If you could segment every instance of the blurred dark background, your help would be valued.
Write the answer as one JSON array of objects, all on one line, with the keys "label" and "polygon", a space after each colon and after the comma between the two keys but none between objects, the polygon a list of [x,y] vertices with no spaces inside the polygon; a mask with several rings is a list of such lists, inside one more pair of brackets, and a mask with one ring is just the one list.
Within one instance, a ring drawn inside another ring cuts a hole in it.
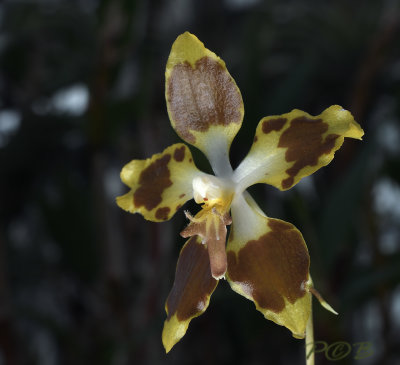
[{"label": "blurred dark background", "polygon": [[[396,0],[279,1],[245,0],[206,1],[186,0],[8,0],[0,3],[0,365],[177,364],[303,364],[304,342],[292,338],[289,331],[264,319],[251,302],[234,293],[222,280],[205,315],[193,320],[184,339],[166,356],[160,336],[165,316],[164,303],[173,282],[177,257],[184,240],[178,234],[186,224],[182,210],[170,222],[158,224],[145,221],[142,216],[129,214],[116,207],[115,197],[127,191],[118,178],[121,167],[132,159],[146,158],[179,140],[169,123],[164,98],[164,71],[170,48],[177,35],[189,29],[222,58],[241,89],[245,105],[245,120],[230,152],[235,167],[250,147],[256,125],[263,116],[301,109],[315,115],[334,103],[349,109],[366,132],[363,142],[348,139],[332,163],[291,190],[283,193],[263,184],[249,189],[269,216],[291,221],[302,231],[310,250],[312,275],[316,287],[340,314],[337,318],[314,301],[315,339],[329,344],[339,341],[348,343],[369,342],[374,353],[357,360],[357,344],[349,355],[335,363],[345,364],[400,364],[400,2]],[[210,170],[204,157],[192,148],[199,169]],[[331,364],[324,353],[316,355],[317,364]]]}]

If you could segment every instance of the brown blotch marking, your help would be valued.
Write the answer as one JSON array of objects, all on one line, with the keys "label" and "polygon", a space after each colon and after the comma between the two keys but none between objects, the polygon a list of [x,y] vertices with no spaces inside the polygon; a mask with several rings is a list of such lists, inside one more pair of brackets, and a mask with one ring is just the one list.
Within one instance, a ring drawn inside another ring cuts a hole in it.
[{"label": "brown blotch marking", "polygon": [[241,285],[244,291],[252,296],[261,308],[267,309],[279,314],[285,307],[284,297],[292,304],[305,295],[306,291],[302,284],[308,280],[309,264],[309,257],[308,252],[300,233],[289,223],[274,219],[269,219],[268,225],[272,230],[256,240],[249,241],[237,254],[232,251],[228,251],[228,274],[230,279]]},{"label": "brown blotch marking", "polygon": [[286,122],[287,120],[287,118],[277,118],[273,119],[265,120],[262,124],[262,130],[264,134],[267,134],[271,132],[272,131],[280,131]]},{"label": "brown blotch marking", "polygon": [[208,296],[212,294],[218,282],[211,275],[210,264],[207,249],[203,244],[197,241],[197,237],[192,237],[185,245],[182,250],[179,257],[176,270],[175,279],[172,289],[167,299],[167,311],[168,315],[167,319],[169,319],[176,313],[179,321],[183,321],[191,318],[203,311],[200,309],[206,305]]},{"label": "brown blotch marking", "polygon": [[211,125],[228,125],[232,123],[240,123],[242,119],[242,115],[240,110],[243,103],[241,96],[234,82],[227,71],[216,61],[208,57],[203,57],[197,61],[194,68],[186,61],[175,66],[172,71],[167,83],[167,100],[170,112],[175,125],[175,129],[182,138],[191,143],[195,143],[195,137],[190,131],[206,132]]},{"label": "brown blotch marking", "polygon": [[183,205],[179,205],[176,207],[176,211],[178,211],[182,206]]},{"label": "brown blotch marking", "polygon": [[162,194],[165,189],[172,185],[172,181],[170,179],[170,172],[168,168],[168,164],[171,158],[171,154],[166,154],[160,158],[154,161],[154,162],[141,172],[139,179],[140,186],[135,192],[133,197],[135,206],[138,207],[144,206],[149,211],[153,209],[162,202]]},{"label": "brown blotch marking", "polygon": [[179,198],[183,198],[185,195],[186,194],[183,194],[179,195]]},{"label": "brown blotch marking", "polygon": [[255,135],[253,142],[256,143],[258,141],[258,137],[256,136]]},{"label": "brown blotch marking", "polygon": [[168,207],[163,207],[156,210],[155,217],[160,220],[167,220],[171,209]]},{"label": "brown blotch marking", "polygon": [[287,148],[285,156],[286,162],[296,162],[285,172],[290,176],[282,181],[282,188],[287,189],[293,185],[295,177],[301,169],[307,166],[315,166],[318,162],[319,157],[325,154],[329,154],[335,145],[335,141],[340,136],[336,134],[328,134],[324,141],[322,135],[328,130],[329,125],[321,119],[311,119],[304,116],[293,119],[289,128],[282,133],[277,147],[282,147]]},{"label": "brown blotch marking", "polygon": [[178,162],[182,162],[184,160],[185,154],[185,146],[181,146],[183,147],[176,148],[174,152],[174,159]]}]

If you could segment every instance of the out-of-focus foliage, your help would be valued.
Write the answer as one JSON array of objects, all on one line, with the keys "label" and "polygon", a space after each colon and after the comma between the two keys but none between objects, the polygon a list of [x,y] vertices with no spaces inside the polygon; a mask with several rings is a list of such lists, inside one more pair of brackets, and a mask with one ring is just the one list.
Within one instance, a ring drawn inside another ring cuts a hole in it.
[{"label": "out-of-focus foliage", "polygon": [[[171,44],[177,35],[189,29],[223,58],[241,90],[246,108],[244,126],[235,140],[231,157],[234,166],[248,152],[256,125],[263,116],[287,112],[296,107],[315,115],[331,104],[339,104],[351,111],[366,132],[363,142],[347,141],[328,169],[324,169],[285,195],[271,188],[256,186],[250,190],[270,216],[288,220],[301,229],[310,250],[312,275],[317,288],[339,313],[338,318],[314,305],[315,338],[322,341],[371,342],[375,353],[362,364],[394,364],[400,361],[400,73],[400,5],[398,0],[348,1],[298,0],[294,1],[230,0],[221,1],[89,0],[5,0],[0,7],[0,364],[217,364],[301,364],[305,343],[292,338],[287,330],[271,324],[253,309],[253,304],[231,292],[223,281],[202,321],[194,320],[187,336],[166,356],[161,343],[165,300],[173,280],[177,255],[184,241],[174,234],[186,224],[182,213],[167,223],[155,224],[116,208],[114,197],[125,192],[118,175],[121,167],[133,158],[145,158],[180,139],[170,129],[164,98],[164,70]],[[204,157],[193,149],[194,158],[200,169],[210,169]],[[360,363],[353,352],[339,364]],[[316,354],[317,364],[330,363],[323,354]],[[189,202],[186,209],[195,210]]]}]

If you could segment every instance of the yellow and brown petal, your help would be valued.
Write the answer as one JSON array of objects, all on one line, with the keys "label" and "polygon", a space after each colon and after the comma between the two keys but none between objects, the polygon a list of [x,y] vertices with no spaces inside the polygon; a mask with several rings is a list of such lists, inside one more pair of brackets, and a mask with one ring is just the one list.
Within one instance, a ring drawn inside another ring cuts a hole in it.
[{"label": "yellow and brown petal", "polygon": [[320,168],[330,163],[335,153],[342,145],[345,137],[360,139],[364,133],[351,114],[340,106],[336,105],[328,108],[316,117],[296,109],[283,115],[266,117],[261,120],[257,128],[253,144],[250,151],[246,157],[235,171],[234,176],[235,181],[244,189],[255,183],[266,183],[274,186],[282,190],[287,190],[299,182],[301,178],[308,176]]},{"label": "yellow and brown petal", "polygon": [[209,258],[206,247],[198,236],[194,236],[187,241],[181,250],[177,265],[174,284],[166,302],[165,308],[167,313],[167,318],[164,324],[162,335],[162,339],[166,352],[169,352],[174,345],[185,335],[189,324],[192,319],[202,314],[208,307],[210,298],[218,283],[211,275],[210,264]]},{"label": "yellow and brown petal", "polygon": [[269,218],[261,214],[250,206],[243,197],[239,197],[234,202],[232,206],[233,223],[227,247],[227,255],[228,263],[227,278],[233,290],[253,301],[258,309],[266,318],[286,327],[291,331],[294,337],[302,339],[305,335],[306,325],[311,312],[311,295],[308,289],[310,284],[309,269],[310,262],[307,248],[301,234],[292,224],[276,219]]},{"label": "yellow and brown petal", "polygon": [[161,153],[157,154],[146,160],[133,160],[123,167],[121,174],[121,179],[131,190],[126,194],[117,198],[117,204],[122,208],[132,213],[141,213],[147,220],[156,221],[164,221],[170,219],[181,206],[188,200],[193,198],[192,182],[193,178],[201,174],[194,164],[190,150],[186,145],[181,143],[170,146]]},{"label": "yellow and brown petal", "polygon": [[[205,47],[203,43],[190,33],[186,32],[178,37],[172,47],[166,68],[166,81],[165,92],[168,111],[172,126],[181,138],[200,149],[209,159],[214,169],[218,171],[218,163],[213,161],[220,159],[227,163],[230,144],[240,128],[244,112],[243,101],[238,87],[226,68],[224,61]],[[225,167],[220,163],[221,168]]]}]

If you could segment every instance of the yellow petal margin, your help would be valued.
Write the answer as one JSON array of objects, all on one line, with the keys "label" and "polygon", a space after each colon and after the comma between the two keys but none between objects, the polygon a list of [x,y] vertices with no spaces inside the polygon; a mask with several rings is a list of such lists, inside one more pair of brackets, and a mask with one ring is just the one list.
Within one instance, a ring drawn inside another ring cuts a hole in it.
[{"label": "yellow petal margin", "polygon": [[200,149],[209,159],[212,165],[214,160],[221,159],[221,155],[228,156],[230,144],[240,128],[244,113],[243,101],[238,87],[226,68],[224,61],[205,47],[203,43],[195,36],[186,31],[176,39],[172,47],[168,60],[165,73],[166,79],[165,93],[168,111],[172,126],[182,139]]},{"label": "yellow petal margin", "polygon": [[181,251],[177,265],[174,284],[166,302],[165,308],[167,313],[167,318],[164,324],[162,335],[162,341],[167,354],[171,349],[185,334],[191,320],[200,315],[206,310],[209,304],[210,298],[218,283],[211,275],[210,264],[207,249],[198,236],[194,236],[186,242]]},{"label": "yellow petal margin", "polygon": [[325,109],[319,116],[312,116],[305,112],[296,109],[283,115],[265,117],[259,122],[253,144],[249,153],[234,173],[234,179],[244,189],[255,183],[266,183],[274,186],[282,190],[286,190],[298,183],[300,179],[313,173],[320,168],[330,163],[336,151],[342,146],[345,137],[361,139],[364,133],[360,126],[354,119],[350,112],[337,105]]},{"label": "yellow petal margin", "polygon": [[278,219],[268,218],[257,209],[247,203],[244,198],[241,196],[236,198],[232,206],[232,213],[233,223],[227,247],[227,256],[228,262],[227,279],[233,290],[254,302],[257,309],[268,319],[288,328],[296,338],[304,338],[307,323],[311,313],[311,295],[308,288],[311,284],[309,273],[309,266],[310,262],[307,248],[300,232],[291,224]]},{"label": "yellow petal margin", "polygon": [[161,153],[153,155],[151,158],[144,160],[134,160],[125,165],[122,170],[120,176],[122,181],[131,189],[127,194],[117,197],[117,204],[123,209],[132,213],[141,213],[148,220],[159,222],[169,220],[181,206],[188,200],[193,198],[192,182],[193,178],[200,174],[194,164],[190,150],[185,144],[180,143],[170,146]]}]

